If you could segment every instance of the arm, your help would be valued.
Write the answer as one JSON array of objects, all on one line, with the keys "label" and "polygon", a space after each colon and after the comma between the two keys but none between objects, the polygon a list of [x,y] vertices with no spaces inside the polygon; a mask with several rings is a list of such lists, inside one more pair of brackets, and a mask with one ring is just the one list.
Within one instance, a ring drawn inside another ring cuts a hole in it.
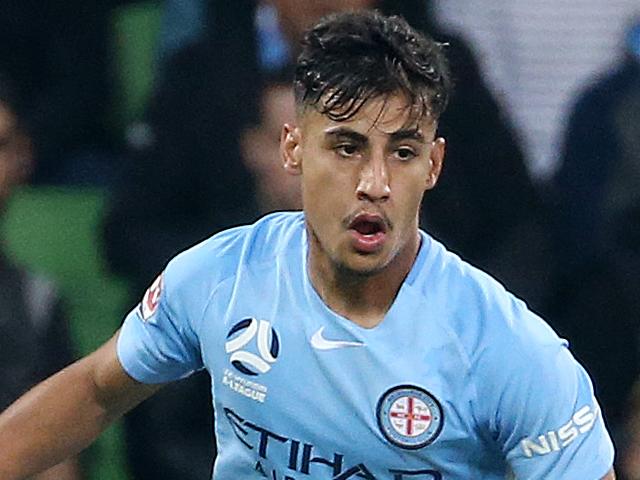
[{"label": "arm", "polygon": [[478,391],[478,418],[494,437],[515,477],[519,479],[586,478],[611,480],[613,473],[614,448],[602,417],[601,410],[594,396],[592,383],[588,375],[568,350],[566,342],[560,340],[550,328],[536,316],[523,309],[519,301],[511,300],[515,328],[511,325],[505,330],[503,324],[490,333],[493,338],[509,338],[510,342],[505,342],[491,351],[483,352],[477,363],[484,375],[492,375],[491,380],[476,384]]},{"label": "arm", "polygon": [[[33,325],[38,334],[37,350],[31,352],[38,364],[32,386],[49,377],[71,364],[76,358],[69,331],[69,324],[66,312],[53,284],[46,282],[47,288],[43,288],[42,278],[29,275],[26,279],[29,292],[25,297],[31,307]],[[33,480],[79,480],[83,478],[81,466],[78,457],[73,457],[33,477]],[[42,308],[45,303],[49,308]]]},{"label": "arm", "polygon": [[616,480],[615,471],[612,469],[600,480]]},{"label": "arm", "polygon": [[147,385],[137,382],[127,375],[120,365],[116,353],[116,335],[98,350],[85,358],[73,364],[36,386],[0,415],[0,477],[4,480],[20,480],[46,469],[79,452],[86,447],[112,422],[159,389],[160,385]]}]

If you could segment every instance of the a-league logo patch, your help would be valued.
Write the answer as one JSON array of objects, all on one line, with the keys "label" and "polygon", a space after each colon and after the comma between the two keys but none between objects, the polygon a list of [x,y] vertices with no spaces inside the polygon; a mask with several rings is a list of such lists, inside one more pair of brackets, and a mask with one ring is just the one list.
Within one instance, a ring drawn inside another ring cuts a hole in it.
[{"label": "a-league logo patch", "polygon": [[[276,361],[280,350],[280,342],[277,333],[268,321],[251,318],[245,318],[233,326],[228,333],[225,348],[226,353],[231,354],[230,359],[232,365],[239,371],[247,375],[254,376],[268,372]],[[257,353],[250,352],[245,349],[256,337]]]},{"label": "a-league logo patch", "polygon": [[147,321],[150,317],[154,315],[157,310],[161,297],[163,285],[163,274],[160,274],[145,293],[139,307],[139,314],[143,321]]},{"label": "a-league logo patch", "polygon": [[377,418],[379,427],[387,440],[393,444],[402,448],[412,450],[422,448],[432,443],[441,433],[444,423],[444,417],[442,407],[435,397],[427,391],[419,387],[411,385],[400,385],[387,390],[380,398],[377,408]]}]

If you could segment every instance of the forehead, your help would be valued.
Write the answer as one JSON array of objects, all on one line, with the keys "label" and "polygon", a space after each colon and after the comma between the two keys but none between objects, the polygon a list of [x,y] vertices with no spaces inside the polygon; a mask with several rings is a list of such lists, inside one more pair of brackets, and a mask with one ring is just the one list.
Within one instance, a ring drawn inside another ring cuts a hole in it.
[{"label": "forehead", "polygon": [[404,95],[398,94],[376,97],[369,100],[362,106],[354,116],[346,120],[339,121],[331,119],[327,114],[323,114],[312,108],[306,109],[303,113],[302,124],[303,128],[313,130],[317,129],[323,130],[339,125],[353,130],[364,135],[381,134],[387,135],[402,130],[412,129],[420,131],[426,136],[435,132],[436,123],[432,116],[428,114],[421,115],[420,108],[412,104]]}]

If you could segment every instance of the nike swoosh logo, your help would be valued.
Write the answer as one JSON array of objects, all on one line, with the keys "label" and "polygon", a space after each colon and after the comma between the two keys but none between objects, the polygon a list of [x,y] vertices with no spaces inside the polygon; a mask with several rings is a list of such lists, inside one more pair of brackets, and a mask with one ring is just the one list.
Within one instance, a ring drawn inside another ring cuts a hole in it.
[{"label": "nike swoosh logo", "polygon": [[365,344],[361,342],[357,342],[336,340],[329,340],[323,337],[324,325],[311,337],[310,342],[313,348],[319,350],[329,350],[342,348],[349,347],[358,347],[365,346]]}]

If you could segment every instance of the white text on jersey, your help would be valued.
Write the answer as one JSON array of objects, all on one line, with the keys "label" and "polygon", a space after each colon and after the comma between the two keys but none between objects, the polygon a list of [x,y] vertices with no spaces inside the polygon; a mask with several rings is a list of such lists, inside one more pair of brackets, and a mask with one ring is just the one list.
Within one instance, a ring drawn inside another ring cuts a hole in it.
[{"label": "white text on jersey", "polygon": [[600,412],[599,409],[594,409],[589,405],[585,405],[575,412],[569,421],[558,429],[550,431],[535,438],[528,437],[521,440],[521,445],[524,455],[529,458],[535,455],[545,455],[550,453],[559,451],[569,445],[581,435],[591,430]]}]

